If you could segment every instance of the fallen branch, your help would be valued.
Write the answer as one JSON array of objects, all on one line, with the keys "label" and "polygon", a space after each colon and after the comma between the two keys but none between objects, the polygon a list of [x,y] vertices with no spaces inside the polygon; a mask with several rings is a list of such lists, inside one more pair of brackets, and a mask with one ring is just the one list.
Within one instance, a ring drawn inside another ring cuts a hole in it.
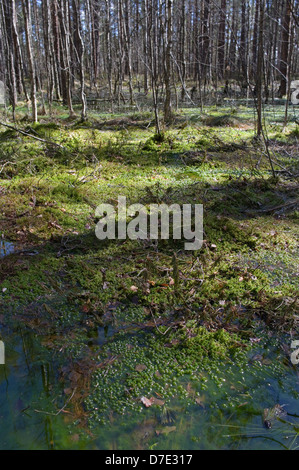
[{"label": "fallen branch", "polygon": [[2,165],[2,166],[0,170],[0,174],[2,173],[5,167],[6,166],[10,164],[11,165],[17,165],[17,163],[9,161],[8,161],[6,162]]},{"label": "fallen branch", "polygon": [[44,139],[41,138],[33,135],[27,132],[10,125],[4,123],[0,121],[0,125],[1,125],[7,128],[15,131],[21,134],[31,138],[40,142],[48,144],[53,145],[60,148],[65,148],[59,144],[58,144],[55,142]]},{"label": "fallen branch", "polygon": [[[262,152],[262,154],[263,154],[269,159],[271,159],[272,163],[273,163],[280,167],[283,171],[283,172],[287,173],[290,176],[294,176],[290,171],[280,164],[277,160],[277,158],[275,158],[275,160],[269,156],[266,152]],[[275,170],[276,173],[280,171],[279,170]]]},{"label": "fallen branch", "polygon": [[296,200],[290,201],[284,204],[277,206],[271,208],[265,209],[256,210],[255,212],[261,213],[265,213],[272,212],[278,210],[280,210],[286,207],[291,207],[289,206],[297,205],[299,202],[299,201],[297,198]]}]

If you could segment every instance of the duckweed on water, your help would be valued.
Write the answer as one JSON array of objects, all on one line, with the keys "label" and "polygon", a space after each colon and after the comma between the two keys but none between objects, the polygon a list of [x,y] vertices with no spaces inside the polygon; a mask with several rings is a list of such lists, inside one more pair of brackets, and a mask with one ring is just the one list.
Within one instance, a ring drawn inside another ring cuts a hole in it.
[{"label": "duckweed on water", "polygon": [[[249,439],[253,429],[263,437],[263,430],[261,418],[263,409],[274,402],[283,400],[283,395],[288,396],[287,408],[291,414],[299,397],[299,388],[294,386],[294,376],[289,374],[284,355],[280,348],[280,340],[274,336],[265,337],[265,331],[256,332],[256,346],[249,348],[236,346],[235,340],[239,342],[240,338],[234,338],[223,330],[210,333],[203,329],[188,325],[194,336],[190,338],[180,330],[164,338],[156,332],[132,338],[122,331],[111,344],[107,344],[98,359],[102,361],[109,358],[111,364],[95,372],[93,380],[93,393],[84,401],[90,413],[90,426],[95,429],[98,423],[105,423],[108,435],[115,432],[115,423],[123,432],[128,432],[133,440],[132,431],[140,421],[140,413],[159,430],[159,423],[166,411],[171,417],[168,425],[183,427],[188,434],[188,448],[195,448],[225,447],[225,433],[220,433],[222,424],[249,434]],[[147,448],[155,442],[162,449],[169,445],[175,445],[176,439],[158,438],[150,434],[143,444]],[[153,405],[147,410],[140,401],[142,396],[159,398],[164,404]],[[123,437],[119,436],[118,441],[119,448],[130,448],[134,443],[128,436],[128,443]],[[172,347],[165,347],[165,340],[172,340]],[[200,441],[195,437],[198,432],[201,436]],[[180,420],[176,420],[176,413],[180,415]],[[103,445],[103,436],[98,438]],[[290,423],[289,428],[291,433],[292,427]]]},{"label": "duckweed on water", "polygon": [[[210,373],[216,385],[222,386],[222,378],[218,376],[217,360],[225,360],[231,363],[232,358],[235,364],[246,364],[246,354],[236,349],[236,339],[223,330],[212,333],[201,327],[197,328],[188,324],[183,328],[166,336],[154,331],[150,333],[136,336],[129,335],[125,332],[120,333],[110,342],[104,346],[98,360],[102,363],[110,358],[111,364],[95,373],[93,379],[93,392],[86,402],[87,407],[91,412],[92,422],[105,421],[108,413],[112,410],[116,412],[127,410],[139,411],[143,409],[140,399],[143,395],[160,397],[168,405],[174,400],[181,400],[191,402],[186,385],[186,380],[191,380],[199,390],[206,389],[204,373]],[[192,329],[192,337],[188,337]]]}]

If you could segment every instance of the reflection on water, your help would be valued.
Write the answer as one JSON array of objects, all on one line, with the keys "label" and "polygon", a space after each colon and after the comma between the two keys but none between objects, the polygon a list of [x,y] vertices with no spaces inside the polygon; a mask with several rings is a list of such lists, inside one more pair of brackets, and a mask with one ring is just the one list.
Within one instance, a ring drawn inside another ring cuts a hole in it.
[{"label": "reflection on water", "polygon": [[51,388],[54,381],[54,372],[51,362],[47,363],[41,357],[40,347],[33,335],[20,335],[13,338],[7,336],[3,337],[6,348],[6,364],[0,366],[0,446],[1,450],[36,449],[52,449],[56,446],[53,436],[53,426],[58,419],[47,412],[50,403],[54,403],[58,399],[51,392]]},{"label": "reflection on water", "polygon": [[0,238],[0,258],[8,255],[14,252],[14,248],[13,244],[4,240]]}]

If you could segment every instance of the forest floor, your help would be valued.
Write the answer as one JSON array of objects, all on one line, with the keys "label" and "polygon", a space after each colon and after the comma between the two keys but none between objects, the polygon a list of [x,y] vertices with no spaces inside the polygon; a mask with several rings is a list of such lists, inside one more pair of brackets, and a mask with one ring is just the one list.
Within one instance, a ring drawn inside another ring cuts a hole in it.
[{"label": "forest floor", "polygon": [[[230,107],[182,110],[160,140],[156,138],[151,113],[103,115],[91,113],[87,122],[72,121],[55,108],[53,117],[42,116],[36,126],[27,122],[20,109],[15,126],[32,136],[10,129],[0,128],[0,221],[1,225],[0,266],[0,320],[8,358],[13,351],[8,367],[11,373],[17,368],[17,352],[25,357],[30,377],[39,377],[35,392],[25,396],[16,386],[12,393],[17,404],[21,395],[19,441],[23,439],[22,427],[30,415],[46,422],[42,440],[37,443],[33,430],[26,438],[30,447],[77,448],[192,448],[227,447],[222,430],[212,439],[202,435],[190,417],[200,414],[202,427],[227,419],[231,413],[246,421],[277,405],[277,386],[263,395],[257,384],[287,375],[284,387],[290,386],[290,403],[299,397],[298,375],[290,360],[292,339],[298,339],[298,173],[298,127],[293,121],[283,130],[283,106],[268,106],[265,119],[270,154],[277,175],[273,177],[263,142],[255,139],[254,109],[239,106],[234,109]],[[183,241],[99,240],[95,237],[96,206],[107,202],[116,208],[118,196],[127,196],[127,203],[204,204],[204,243],[199,251],[185,251]],[[7,431],[5,445],[12,448],[15,437]],[[294,439],[298,439],[298,427],[291,423]],[[241,385],[243,372],[253,375]],[[12,412],[1,411],[7,421]],[[217,420],[211,409],[217,409]]]}]

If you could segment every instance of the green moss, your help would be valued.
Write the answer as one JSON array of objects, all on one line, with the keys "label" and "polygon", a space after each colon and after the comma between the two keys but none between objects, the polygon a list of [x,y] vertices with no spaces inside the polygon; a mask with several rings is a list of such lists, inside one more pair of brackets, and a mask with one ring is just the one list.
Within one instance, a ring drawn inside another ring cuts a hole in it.
[{"label": "green moss", "polygon": [[297,138],[298,140],[299,136],[299,125],[298,125],[294,128],[296,129],[294,129],[290,132],[288,137],[292,139],[296,139]]},{"label": "green moss", "polygon": [[213,116],[205,119],[204,124],[210,127],[219,127],[223,126],[234,127],[239,126],[242,121],[241,119],[234,115],[236,114],[234,113],[230,114],[226,114],[218,116]]}]

